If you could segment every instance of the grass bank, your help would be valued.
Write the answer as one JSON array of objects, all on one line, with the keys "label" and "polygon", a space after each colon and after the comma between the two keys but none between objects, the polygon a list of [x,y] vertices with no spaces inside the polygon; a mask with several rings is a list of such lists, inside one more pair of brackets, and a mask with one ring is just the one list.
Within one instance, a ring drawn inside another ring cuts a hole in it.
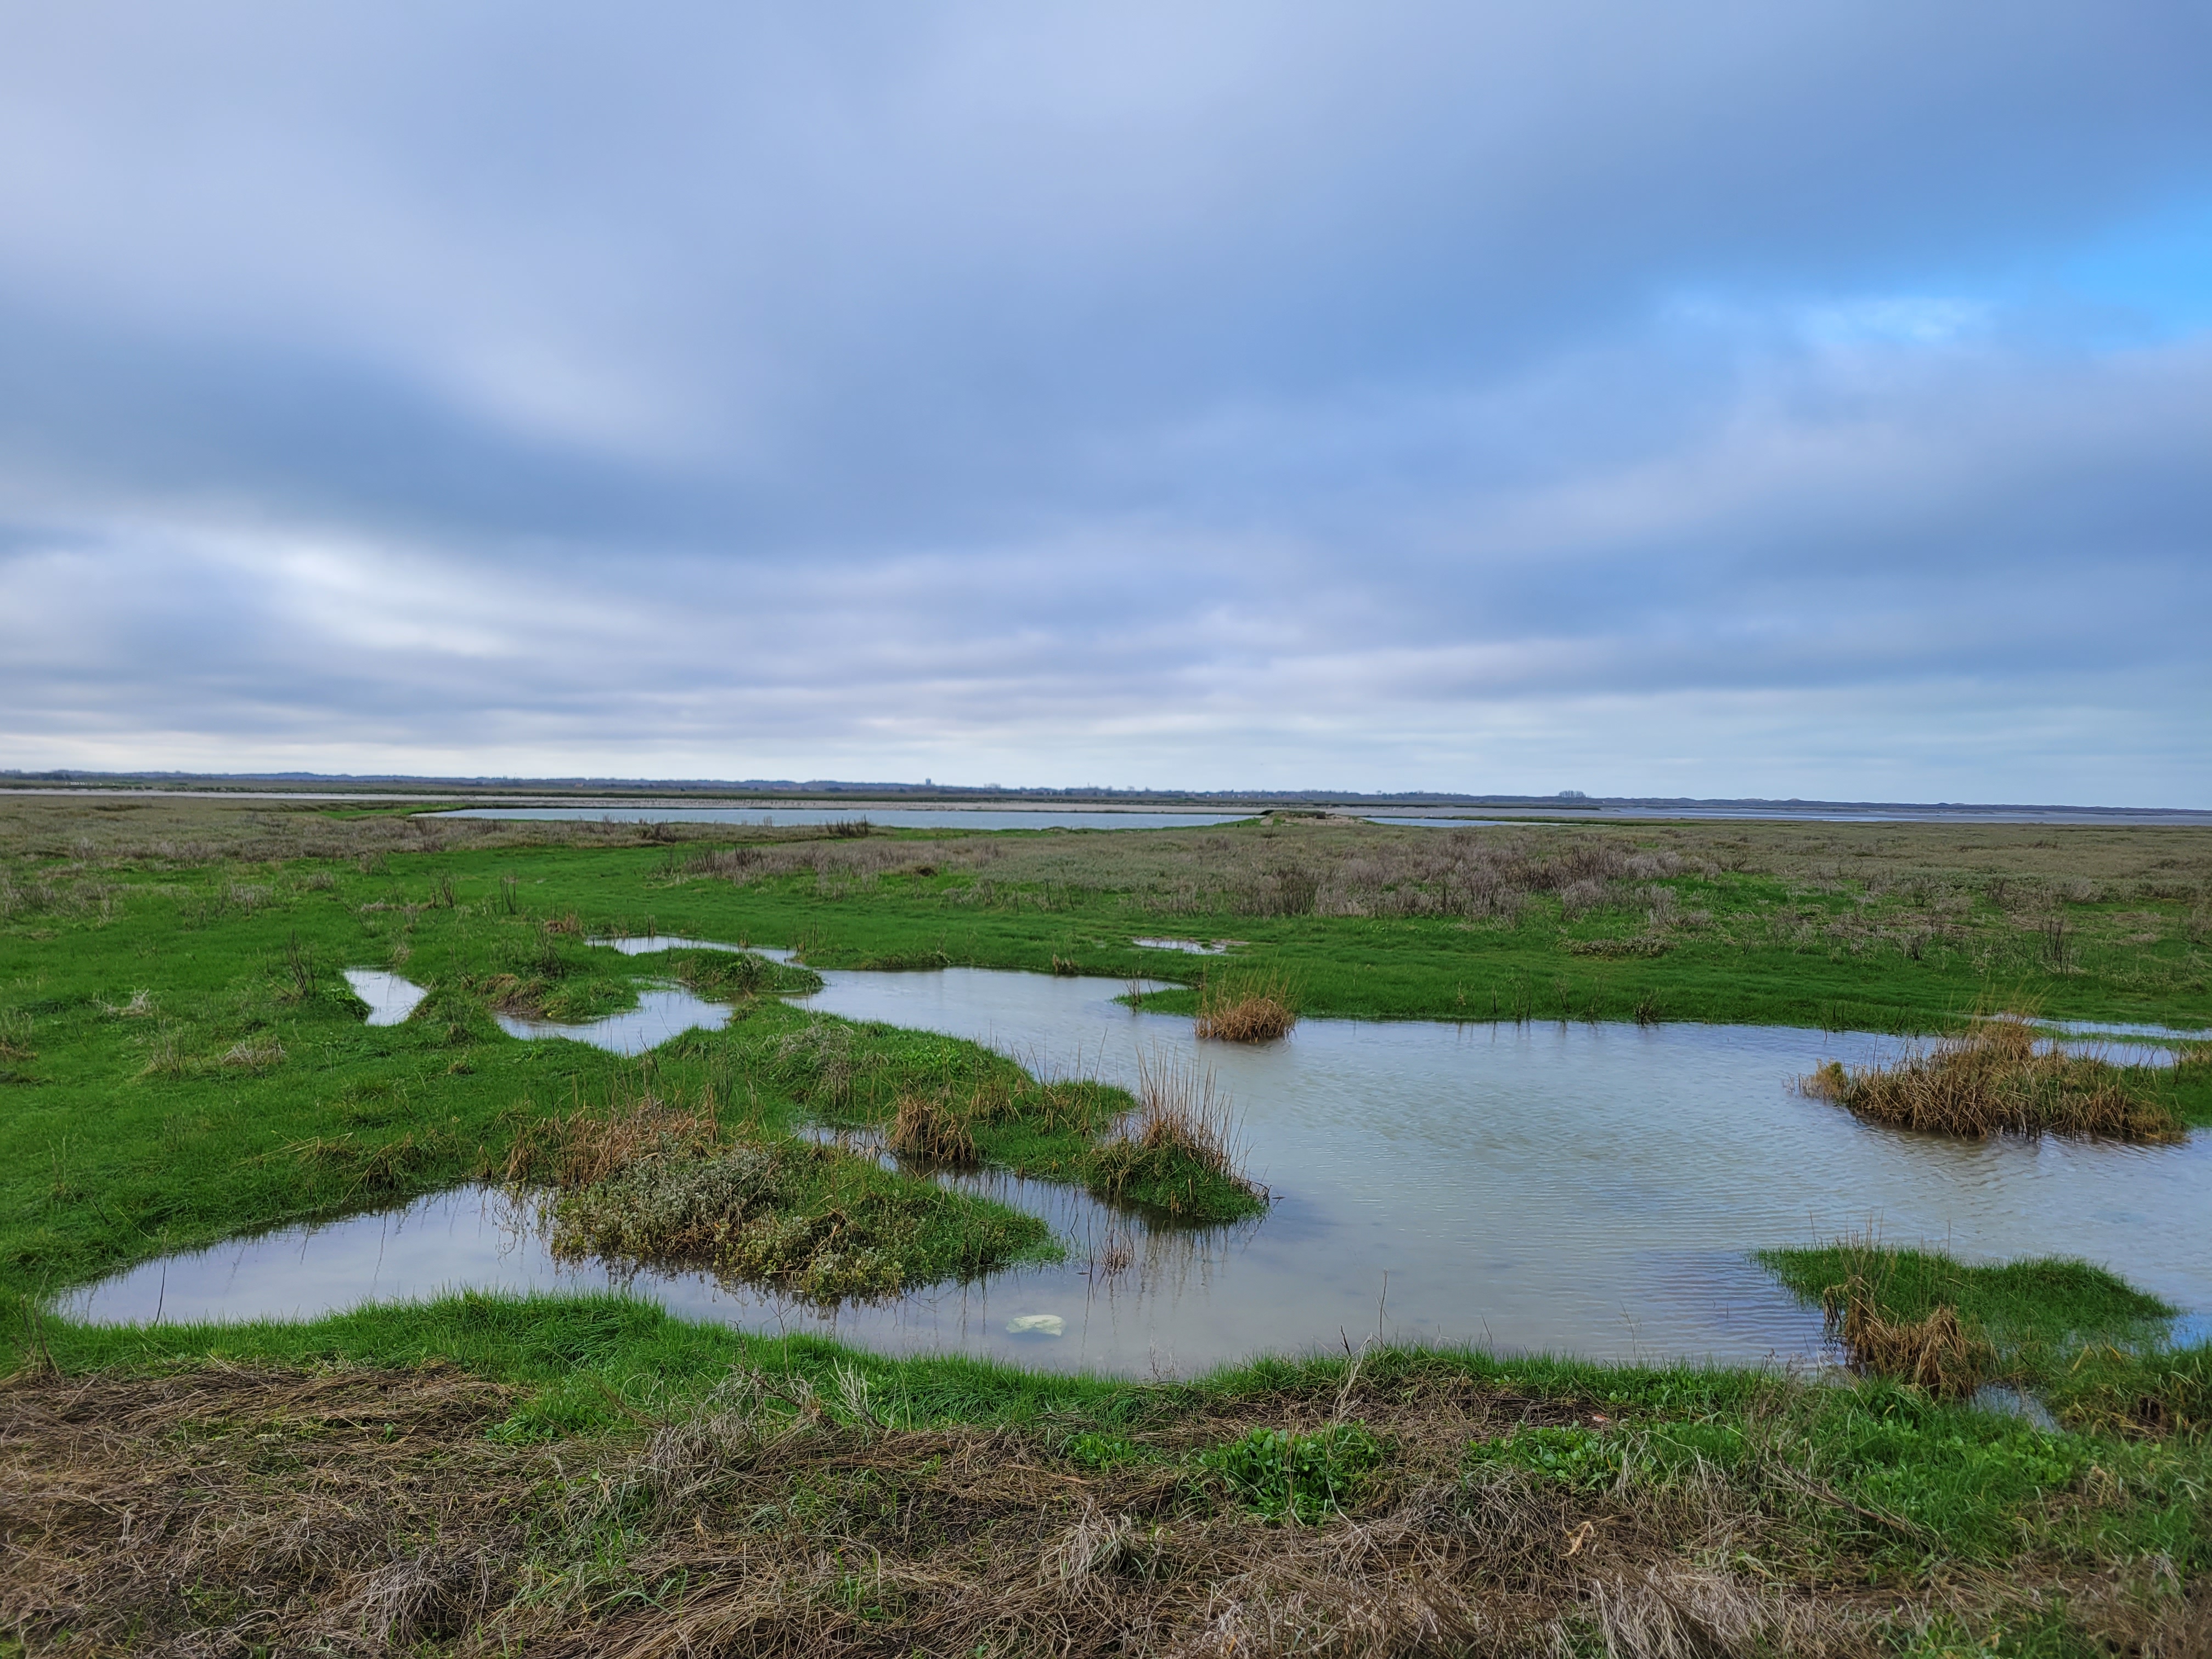
[{"label": "grass bank", "polygon": [[0,1593],[0,1623],[33,1651],[146,1650],[176,1642],[659,1653],[706,1647],[764,1653],[1323,1651],[1880,1653],[2173,1651],[2203,1610],[2193,1596],[2212,1553],[2201,1494],[2212,1471],[2201,1436],[2050,1433],[1879,1380],[1829,1389],[1758,1373],[1603,1366],[1413,1350],[1261,1363],[1186,1383],[1108,1382],[951,1359],[884,1360],[805,1338],[763,1339],[682,1323],[620,1297],[520,1300],[473,1297],[292,1326],[48,1332],[52,1364],[0,1384],[0,1458],[11,1565]]}]

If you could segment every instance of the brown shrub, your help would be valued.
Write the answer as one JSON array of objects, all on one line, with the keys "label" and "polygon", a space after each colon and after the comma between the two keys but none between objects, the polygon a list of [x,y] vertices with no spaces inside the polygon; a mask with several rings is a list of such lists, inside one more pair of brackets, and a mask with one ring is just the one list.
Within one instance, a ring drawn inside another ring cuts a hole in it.
[{"label": "brown shrub", "polygon": [[886,1140],[887,1147],[899,1157],[928,1164],[957,1166],[972,1165],[978,1161],[978,1149],[967,1121],[945,1102],[925,1095],[911,1094],[901,1097]]},{"label": "brown shrub", "polygon": [[706,1157],[716,1146],[720,1132],[716,1106],[710,1092],[694,1103],[681,1099],[665,1100],[647,1089],[632,1096],[617,1092],[604,1108],[593,1108],[580,1098],[571,1111],[524,1124],[517,1133],[501,1176],[507,1185],[547,1184],[566,1189],[590,1186],[641,1158],[681,1152]]}]

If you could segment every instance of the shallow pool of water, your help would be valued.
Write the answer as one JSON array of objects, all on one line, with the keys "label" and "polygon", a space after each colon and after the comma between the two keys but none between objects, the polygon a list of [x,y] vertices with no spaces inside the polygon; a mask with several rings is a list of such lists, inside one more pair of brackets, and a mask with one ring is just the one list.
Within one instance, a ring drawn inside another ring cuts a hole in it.
[{"label": "shallow pool of water", "polygon": [[372,1026],[386,1026],[402,1024],[422,1001],[428,992],[396,973],[365,969],[348,969],[342,971],[351,989],[370,1009],[365,1023]]},{"label": "shallow pool of water", "polygon": [[[1188,1018],[1134,1012],[1114,1001],[1121,982],[952,969],[907,975],[830,970],[810,1005],[836,1014],[967,1036],[1008,1052],[1042,1073],[1133,1084],[1140,1054],[1206,1064],[1237,1103],[1252,1170],[1277,1196],[1263,1219],[1210,1232],[1146,1229],[1076,1190],[987,1172],[958,1182],[1044,1217],[1072,1246],[1071,1261],[826,1315],[696,1275],[642,1273],[623,1281],[677,1310],[759,1329],[823,1329],[890,1352],[956,1350],[1130,1373],[1191,1370],[1252,1354],[1357,1343],[1371,1334],[1612,1358],[1704,1356],[1747,1362],[1815,1352],[1819,1324],[1746,1258],[1747,1251],[1873,1228],[1893,1243],[1929,1243],[1971,1260],[2066,1253],[2099,1261],[2186,1310],[2212,1310],[2212,1136],[2155,1148],[2061,1141],[1964,1143],[1873,1127],[1793,1090],[1791,1081],[1827,1058],[1863,1064],[1895,1053],[1893,1039],[1760,1027],[1304,1022],[1285,1041],[1255,1048],[1197,1042]],[[420,1201],[402,1212],[289,1232],[143,1267],[78,1296],[70,1310],[101,1321],[295,1315],[463,1286],[593,1286],[614,1282],[604,1267],[560,1267],[502,1204],[465,1192]]]},{"label": "shallow pool of water", "polygon": [[719,1030],[728,1023],[732,1012],[728,1005],[705,1000],[681,986],[659,986],[640,990],[636,1007],[588,1023],[567,1023],[501,1014],[495,1016],[500,1027],[510,1036],[527,1039],[561,1037],[583,1042],[625,1056],[641,1054],[689,1030]]}]

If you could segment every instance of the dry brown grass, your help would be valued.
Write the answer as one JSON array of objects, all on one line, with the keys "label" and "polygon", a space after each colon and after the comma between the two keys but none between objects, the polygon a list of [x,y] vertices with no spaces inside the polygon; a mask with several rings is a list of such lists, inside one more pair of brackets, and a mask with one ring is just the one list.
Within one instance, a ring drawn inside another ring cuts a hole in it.
[{"label": "dry brown grass", "polygon": [[718,1108],[711,1090],[703,1091],[696,1101],[676,1096],[665,1098],[647,1087],[629,1091],[618,1079],[616,1091],[604,1105],[595,1106],[578,1098],[569,1111],[520,1123],[501,1176],[509,1187],[542,1185],[574,1189],[592,1185],[642,1158],[672,1154],[706,1157],[721,1135]]},{"label": "dry brown grass", "polygon": [[[1071,1462],[1051,1431],[907,1426],[856,1372],[819,1397],[802,1379],[738,1372],[683,1420],[592,1440],[513,1446],[486,1435],[514,1407],[509,1391],[446,1370],[240,1370],[211,1368],[168,1378],[21,1376],[0,1385],[0,1628],[34,1653],[385,1652],[428,1644],[454,1654],[824,1656],[1050,1652],[1067,1656],[1602,1652],[1638,1659],[1693,1654],[1876,1655],[1918,1622],[2066,1595],[2130,1652],[2174,1652],[2200,1607],[2146,1608],[2054,1562],[2002,1575],[1960,1567],[1872,1584],[1802,1531],[1826,1500],[1801,1477],[1750,1489],[1711,1471],[1669,1489],[1582,1490],[1507,1474],[1463,1475],[1463,1448],[1521,1426],[1603,1422],[1577,1407],[1459,1377],[1326,1380],[1262,1398],[1202,1402],[1133,1434],[1140,1455],[1102,1469]],[[1317,1525],[1270,1524],[1191,1475],[1183,1455],[1265,1426],[1306,1432],[1342,1419],[1364,1422],[1390,1454],[1349,1512]]]},{"label": "dry brown grass", "polygon": [[978,1150],[967,1121],[945,1101],[921,1093],[901,1096],[884,1143],[898,1157],[929,1164],[959,1167],[972,1166],[978,1161]]},{"label": "dry brown grass", "polygon": [[1806,1093],[1835,1102],[1866,1120],[1906,1129],[1976,1138],[2002,1133],[2107,1138],[2141,1142],[2178,1141],[2186,1127],[2170,1109],[2132,1089],[2118,1067],[2094,1057],[2070,1055],[2039,1042],[2031,1030],[2018,1020],[1999,1018],[1977,1020],[1966,1034],[1911,1053],[1888,1066],[1847,1068],[1832,1060],[1800,1083]]},{"label": "dry brown grass", "polygon": [[1988,1340],[1962,1324],[1954,1308],[1941,1304],[1919,1321],[1886,1315],[1872,1287],[1855,1273],[1841,1285],[1831,1288],[1823,1297],[1824,1317],[1830,1335],[1840,1342],[1855,1369],[1913,1384],[1938,1398],[1958,1399],[1972,1395],[1987,1378],[1996,1354]]},{"label": "dry brown grass", "polygon": [[1277,973],[1257,977],[1239,977],[1206,983],[1200,987],[1195,1033],[1200,1038],[1245,1042],[1270,1041],[1286,1036],[1297,1022],[1293,992],[1287,977]]},{"label": "dry brown grass", "polygon": [[1177,1152],[1209,1170],[1241,1182],[1239,1136],[1232,1100],[1218,1085],[1212,1071],[1169,1054],[1139,1053],[1136,1109],[1125,1127],[1124,1138],[1146,1152]]}]

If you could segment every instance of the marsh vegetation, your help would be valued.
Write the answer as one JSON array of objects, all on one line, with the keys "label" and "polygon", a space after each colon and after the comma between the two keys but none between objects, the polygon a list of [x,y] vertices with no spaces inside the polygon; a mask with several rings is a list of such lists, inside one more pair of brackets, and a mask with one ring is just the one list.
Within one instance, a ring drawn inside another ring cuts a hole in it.
[{"label": "marsh vegetation", "polygon": [[[2206,1616],[2207,1353],[2165,1340],[2163,1304],[2080,1263],[1973,1267],[1862,1243],[1768,1258],[1808,1307],[1826,1304],[1855,1378],[1817,1385],[1765,1372],[1636,1369],[1375,1348],[1170,1382],[1109,1382],[740,1335],[617,1297],[458,1297],[297,1323],[91,1327],[52,1317],[52,1293],[164,1252],[487,1180],[548,1193],[556,1248],[621,1262],[670,1263],[830,1300],[982,1272],[1054,1248],[1041,1222],[939,1178],[975,1164],[1066,1184],[1178,1224],[1256,1213],[1237,1127],[1203,1070],[1163,1066],[1130,1091],[1032,1071],[973,1042],[789,1006],[820,968],[982,965],[1176,980],[1145,1006],[1218,1020],[1272,996],[1280,1012],[1503,1021],[1723,1018],[1941,1033],[1914,1070],[1842,1076],[1875,1118],[1936,1098],[1972,1133],[2128,1130],[2152,1140],[2212,1118],[2204,1062],[2077,1071],[1972,1024],[1978,1010],[2203,1025],[2212,840],[2192,830],[1705,824],[1432,831],[1310,820],[1137,835],[961,836],[475,821],[234,802],[0,800],[0,1631],[27,1652],[298,1650],[848,1652],[1709,1652],[2182,1651]],[[496,1015],[592,1018],[629,1006],[656,975],[729,1003],[730,1022],[631,1058],[503,1035]],[[630,960],[586,940],[654,930],[797,946],[807,967],[708,950]],[[399,1024],[364,1026],[342,967],[403,972],[428,993]],[[1990,1381],[2042,1400],[2057,1429],[1971,1407]],[[1173,963],[1139,944],[1169,922],[1235,950]]]},{"label": "marsh vegetation", "polygon": [[[2099,1056],[2073,1054],[2015,1018],[1977,1018],[1966,1031],[1881,1065],[1850,1067],[1832,1061],[1802,1081],[1807,1093],[1837,1103],[1863,1119],[1915,1131],[1980,1138],[1999,1133],[2101,1137],[2136,1142],[2172,1142],[2184,1138],[2186,1125],[2171,1103],[2154,1097],[2141,1066],[2124,1067]],[[2194,1072],[2207,1062],[2193,1054],[2179,1063]]]}]

